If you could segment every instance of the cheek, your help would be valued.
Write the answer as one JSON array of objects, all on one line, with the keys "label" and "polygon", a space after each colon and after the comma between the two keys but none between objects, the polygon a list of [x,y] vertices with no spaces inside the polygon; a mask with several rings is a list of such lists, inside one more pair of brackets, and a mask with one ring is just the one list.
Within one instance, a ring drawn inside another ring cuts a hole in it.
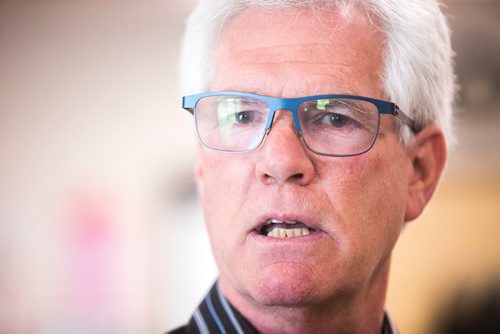
[{"label": "cheek", "polygon": [[200,152],[198,185],[207,227],[213,244],[227,243],[229,238],[223,238],[233,231],[235,236],[237,224],[235,224],[245,202],[249,182],[251,181],[251,163],[243,163],[238,155],[229,155],[202,149]]},{"label": "cheek", "polygon": [[[232,205],[242,198],[250,180],[251,172],[250,163],[244,163],[239,161],[238,156],[204,150],[206,151],[201,156],[201,171],[202,175],[201,180],[202,181],[204,202],[211,203],[217,202],[230,211]],[[207,209],[212,209],[213,207],[207,205]]]},{"label": "cheek", "polygon": [[329,200],[332,206],[342,218],[341,231],[345,237],[347,251],[354,249],[364,249],[369,252],[379,247],[393,244],[387,240],[396,240],[404,220],[405,198],[405,183],[397,163],[401,158],[385,152],[374,151],[360,156],[346,159],[340,162],[336,168],[327,170],[328,175],[334,175],[330,180],[325,191],[329,193]]},{"label": "cheek", "polygon": [[[386,145],[387,149],[382,149],[378,150],[374,149],[363,155],[345,159],[339,169],[343,171],[341,175],[335,179],[336,186],[345,194],[339,198],[346,198],[347,203],[355,204],[360,208],[364,207],[372,209],[381,208],[397,203],[402,204],[406,193],[407,181],[405,174],[406,169],[404,153],[400,150],[399,145]],[[335,171],[329,171],[335,175]],[[375,213],[380,210],[374,210]]]},{"label": "cheek", "polygon": [[366,208],[365,216],[367,224],[363,225],[365,230],[364,239],[368,244],[385,249],[384,253],[390,252],[399,235],[404,222],[406,203],[406,188],[407,182],[402,172],[404,159],[397,154],[392,154],[392,152],[383,152],[376,155],[374,160],[370,164],[371,168],[360,179],[364,183],[359,185],[362,194],[359,200],[363,201]]},{"label": "cheek", "polygon": [[373,198],[372,193],[376,191],[382,170],[377,166],[377,159],[369,157],[365,154],[360,156],[344,158],[340,158],[333,163],[327,161],[317,167],[321,172],[319,176],[320,182],[323,188],[324,192],[328,194],[333,207],[337,206],[343,211],[351,211],[351,209],[361,209],[365,204],[367,198]]}]

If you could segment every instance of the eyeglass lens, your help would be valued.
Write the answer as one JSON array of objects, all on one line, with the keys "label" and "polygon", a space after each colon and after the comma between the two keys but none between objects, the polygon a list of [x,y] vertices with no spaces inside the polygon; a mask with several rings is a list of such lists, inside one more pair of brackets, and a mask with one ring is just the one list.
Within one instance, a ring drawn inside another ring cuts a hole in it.
[{"label": "eyeglass lens", "polygon": [[[316,153],[330,155],[351,155],[363,153],[369,149],[373,144],[378,132],[379,122],[379,114],[376,106],[370,102],[351,98],[330,98],[326,99],[309,100],[297,106],[297,114],[301,129],[301,134],[307,147]],[[244,96],[221,95],[219,96],[208,96],[199,100],[195,109],[196,126],[201,141],[208,147],[219,150],[235,152],[249,151],[258,147],[262,141],[266,132],[266,125],[271,111],[267,101]]]}]

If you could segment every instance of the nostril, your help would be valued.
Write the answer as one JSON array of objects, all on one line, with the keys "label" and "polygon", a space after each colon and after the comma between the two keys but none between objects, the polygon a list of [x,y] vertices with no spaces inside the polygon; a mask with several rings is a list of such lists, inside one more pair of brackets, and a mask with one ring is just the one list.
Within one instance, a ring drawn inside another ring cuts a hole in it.
[{"label": "nostril", "polygon": [[291,175],[289,178],[290,181],[295,182],[293,181],[297,182],[300,181],[304,178],[304,174],[302,173],[298,173]]},{"label": "nostril", "polygon": [[[291,175],[284,181],[287,182],[296,183],[300,183],[305,179],[305,175],[302,173],[297,173],[292,175]],[[271,184],[275,182],[276,180],[273,176],[268,174],[263,174],[262,177],[265,184]]]}]

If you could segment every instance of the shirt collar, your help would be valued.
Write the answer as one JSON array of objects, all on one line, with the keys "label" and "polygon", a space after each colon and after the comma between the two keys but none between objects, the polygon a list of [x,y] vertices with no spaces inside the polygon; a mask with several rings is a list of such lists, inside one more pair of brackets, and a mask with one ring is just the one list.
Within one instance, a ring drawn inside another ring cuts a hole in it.
[{"label": "shirt collar", "polygon": [[[216,281],[193,315],[188,326],[193,329],[193,333],[209,334],[212,333],[219,333],[258,334],[257,330],[242,316],[240,312],[233,307],[221,292],[219,281]],[[387,312],[385,312],[383,326],[381,332],[383,334],[398,334],[397,330]]]}]

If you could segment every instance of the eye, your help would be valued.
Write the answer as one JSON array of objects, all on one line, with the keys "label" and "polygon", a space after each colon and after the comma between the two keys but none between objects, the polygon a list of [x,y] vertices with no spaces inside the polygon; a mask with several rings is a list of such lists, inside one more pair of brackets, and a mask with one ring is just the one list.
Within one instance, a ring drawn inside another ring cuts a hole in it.
[{"label": "eye", "polygon": [[359,128],[363,125],[351,117],[340,113],[335,113],[329,112],[331,113],[324,113],[318,116],[315,122],[318,125],[326,126],[325,130],[326,129],[331,128],[348,130],[349,129]]},{"label": "eye", "polygon": [[343,99],[323,99],[311,101],[302,105],[302,123],[317,127],[315,131],[351,131],[363,127],[363,115],[367,113],[362,110],[358,104],[352,101]]},{"label": "eye", "polygon": [[248,124],[254,121],[255,117],[255,115],[254,111],[249,111],[242,111],[235,114],[235,120],[237,123],[244,124]]},{"label": "eye", "polygon": [[333,126],[339,128],[344,126],[353,120],[351,118],[341,114],[331,113],[330,113],[325,116],[324,120]]}]

